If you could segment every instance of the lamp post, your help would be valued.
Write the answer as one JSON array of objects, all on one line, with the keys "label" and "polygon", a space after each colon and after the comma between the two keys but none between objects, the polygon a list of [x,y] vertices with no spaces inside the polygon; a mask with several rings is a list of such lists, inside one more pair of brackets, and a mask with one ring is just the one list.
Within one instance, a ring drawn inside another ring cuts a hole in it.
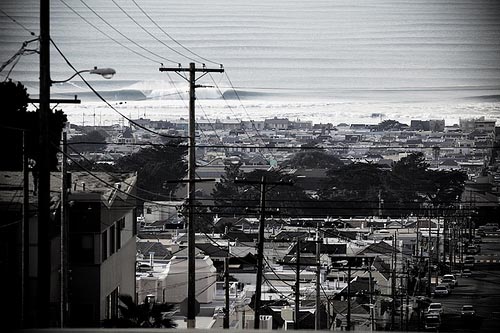
[{"label": "lamp post", "polygon": [[51,79],[51,84],[58,83],[64,83],[69,81],[79,74],[89,72],[87,73],[100,75],[104,78],[107,79],[111,79],[116,73],[116,71],[112,68],[101,68],[95,67],[92,69],[87,69],[76,72],[71,76],[67,79],[58,81],[52,80]]},{"label": "lamp post", "polygon": [[[65,129],[63,129],[62,140],[62,151],[63,153],[61,167],[61,213],[60,236],[60,319],[60,327],[64,328],[65,326],[68,308],[68,296],[67,292],[68,288],[68,258],[67,254],[68,246],[68,236],[67,217],[68,213],[66,208],[69,182],[66,175],[67,169],[66,146],[67,148],[67,134]],[[56,81],[51,80],[51,83],[61,83],[68,82],[77,75],[84,73],[97,74],[102,76],[107,79],[111,79],[117,71],[111,68],[100,68],[94,67],[94,69],[87,69],[78,71],[66,80]]]}]

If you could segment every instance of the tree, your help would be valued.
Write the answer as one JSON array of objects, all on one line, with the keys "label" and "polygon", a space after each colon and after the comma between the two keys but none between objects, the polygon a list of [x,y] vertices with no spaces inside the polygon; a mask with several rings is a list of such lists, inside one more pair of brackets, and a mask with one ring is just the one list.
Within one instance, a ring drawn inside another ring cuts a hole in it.
[{"label": "tree", "polygon": [[118,296],[121,303],[119,306],[120,316],[102,321],[105,328],[175,328],[177,325],[172,318],[172,313],[175,309],[174,304],[164,303],[150,303],[148,298],[146,298],[144,303],[137,305],[135,303],[130,295],[123,294]]},{"label": "tree", "polygon": [[186,174],[187,170],[187,165],[185,159],[187,150],[185,145],[180,141],[171,140],[168,144],[162,145],[154,145],[148,148],[144,148],[131,155],[120,158],[115,165],[116,171],[127,172],[137,172],[138,179],[137,184],[137,195],[150,200],[165,200],[165,198],[169,198],[171,193],[179,186],[178,180],[183,178]]},{"label": "tree", "polygon": [[86,152],[98,152],[103,151],[106,147],[106,138],[101,132],[97,131],[91,131],[89,133],[72,137],[68,142],[71,146],[71,148],[79,153]]},{"label": "tree", "polygon": [[327,173],[329,181],[321,193],[322,199],[328,199],[335,215],[346,215],[377,214],[380,202],[384,215],[395,216],[407,215],[420,211],[425,203],[429,203],[436,207],[445,207],[457,200],[464,188],[464,183],[467,178],[462,171],[439,171],[429,170],[423,154],[416,153],[408,156],[395,163],[390,172],[382,170],[375,164],[368,164],[356,163],[336,169],[330,169]]},{"label": "tree", "polygon": [[321,168],[321,169],[338,167],[343,165],[343,164],[338,157],[327,153],[323,151],[303,151],[295,154],[285,163],[292,168]]},{"label": "tree", "polygon": [[395,120],[385,120],[383,121],[377,125],[377,129],[380,131],[399,130],[409,127],[407,126],[409,125],[403,124]]},{"label": "tree", "polygon": [[[257,212],[260,206],[260,185],[251,184],[235,183],[236,178],[259,182],[264,175],[269,183],[281,181],[294,183],[295,177],[285,174],[279,170],[255,170],[246,174],[240,171],[240,165],[226,165],[226,173],[221,182],[217,184],[215,189],[212,194],[214,201],[214,212],[223,215],[245,215],[251,212]],[[303,210],[311,201],[301,188],[295,186],[273,185],[267,187],[266,196],[266,203],[267,211],[273,211],[277,214],[294,215],[301,214]]]},{"label": "tree", "polygon": [[226,173],[221,176],[221,180],[215,184],[215,188],[212,192],[212,196],[214,200],[214,207],[212,211],[221,215],[230,215],[241,214],[244,210],[239,202],[233,199],[240,198],[242,199],[245,194],[240,186],[234,182],[238,178],[242,179],[244,176],[244,172],[240,170],[242,163],[238,162],[236,163],[226,163],[224,169]]},{"label": "tree", "polygon": [[[4,158],[0,159],[0,170],[22,170],[23,138],[23,132],[26,132],[26,150],[28,158],[36,162],[39,160],[39,125],[39,111],[33,112],[27,111],[29,96],[25,87],[20,82],[16,83],[10,81],[0,83],[0,99],[2,102],[2,131],[0,131],[0,140],[2,147],[2,151]],[[62,130],[67,119],[65,114],[61,110],[57,110],[49,114],[49,166],[51,170],[56,170],[58,163],[57,154]]]},{"label": "tree", "polygon": [[382,169],[377,164],[367,163],[354,163],[343,167],[329,169],[327,172],[329,179],[325,187],[320,193],[321,199],[327,201],[324,205],[325,209],[330,210],[332,215],[373,215],[377,213],[379,198],[379,194],[385,190],[388,173]]}]

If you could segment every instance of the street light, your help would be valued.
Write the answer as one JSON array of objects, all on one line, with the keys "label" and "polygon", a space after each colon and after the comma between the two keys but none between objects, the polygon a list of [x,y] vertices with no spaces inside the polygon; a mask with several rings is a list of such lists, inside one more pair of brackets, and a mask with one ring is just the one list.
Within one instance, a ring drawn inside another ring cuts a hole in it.
[{"label": "street light", "polygon": [[111,79],[116,73],[116,71],[112,68],[102,68],[94,67],[93,69],[81,70],[72,75],[72,76],[65,80],[57,81],[51,80],[51,84],[56,83],[64,83],[69,81],[77,75],[87,72],[91,74],[95,74],[100,75],[104,78],[107,79]]}]

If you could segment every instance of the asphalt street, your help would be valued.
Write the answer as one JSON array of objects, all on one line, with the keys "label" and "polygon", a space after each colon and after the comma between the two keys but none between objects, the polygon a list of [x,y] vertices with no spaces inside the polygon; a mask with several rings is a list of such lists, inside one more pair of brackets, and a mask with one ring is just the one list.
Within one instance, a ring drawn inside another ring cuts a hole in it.
[{"label": "asphalt street", "polygon": [[[481,246],[481,254],[475,255],[476,262],[472,271],[472,276],[468,277],[458,276],[458,285],[452,291],[451,295],[444,297],[433,298],[433,302],[442,302],[444,309],[444,314],[442,318],[442,323],[440,331],[467,332],[473,332],[477,331],[486,332],[498,332],[500,329],[500,262],[500,237],[484,237]],[[473,305],[476,310],[476,318],[461,318],[461,307],[466,304]]]}]

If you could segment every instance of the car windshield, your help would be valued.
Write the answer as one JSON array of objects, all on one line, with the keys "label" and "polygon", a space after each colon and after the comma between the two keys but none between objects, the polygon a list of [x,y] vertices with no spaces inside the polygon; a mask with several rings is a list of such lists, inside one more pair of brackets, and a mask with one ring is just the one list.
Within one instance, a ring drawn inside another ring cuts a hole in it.
[{"label": "car windshield", "polygon": [[469,311],[473,310],[473,306],[469,306],[471,305],[467,306],[463,306],[462,310],[463,309],[465,311]]}]

